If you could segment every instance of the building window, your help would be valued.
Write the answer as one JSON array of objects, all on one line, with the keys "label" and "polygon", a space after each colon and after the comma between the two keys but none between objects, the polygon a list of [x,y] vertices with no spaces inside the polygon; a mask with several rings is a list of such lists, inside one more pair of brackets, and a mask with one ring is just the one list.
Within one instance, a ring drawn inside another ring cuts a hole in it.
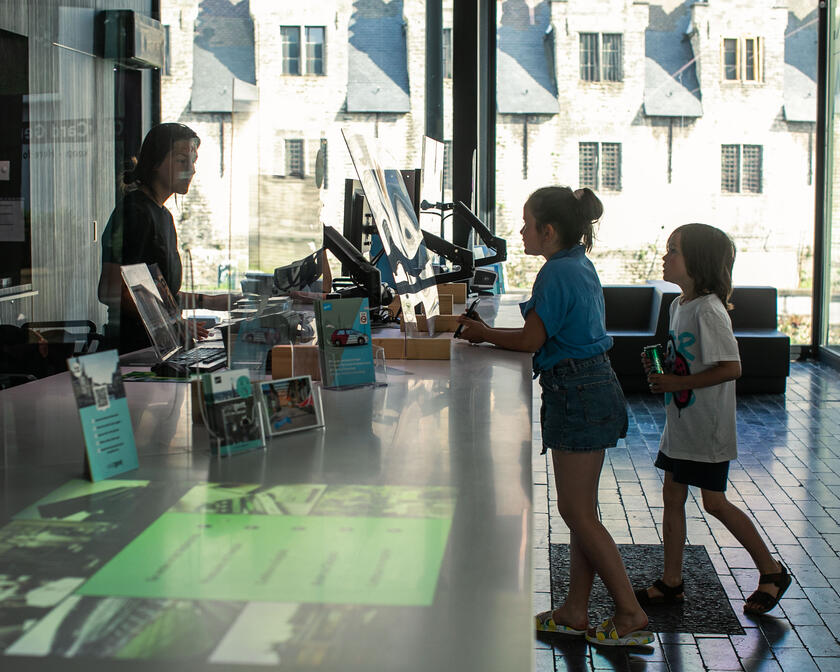
[{"label": "building window", "polygon": [[621,191],[621,143],[614,143],[581,142],[579,146],[579,179],[581,187],[588,187],[595,190]]},{"label": "building window", "polygon": [[601,173],[602,189],[612,191],[621,191],[621,147],[620,143],[602,143],[601,148]]},{"label": "building window", "polygon": [[728,193],[762,193],[762,179],[763,147],[759,145],[723,145],[721,149],[721,191]]},{"label": "building window", "polygon": [[293,177],[304,178],[304,143],[302,139],[287,139],[285,142],[285,175],[288,177]]},{"label": "building window", "polygon": [[282,74],[301,75],[300,50],[300,28],[297,26],[281,26],[282,54]]},{"label": "building window", "polygon": [[738,80],[737,72],[738,73],[737,63],[738,57],[737,40],[733,39],[724,39],[723,44],[723,57],[724,79],[729,80]]},{"label": "building window", "polygon": [[327,138],[321,138],[319,148],[321,158],[322,176],[322,189],[328,189],[328,165],[327,142]]},{"label": "building window", "polygon": [[588,187],[592,189],[598,189],[598,143],[579,143],[579,179],[581,187]]},{"label": "building window", "polygon": [[747,37],[743,38],[723,38],[721,49],[722,77],[726,81],[762,82],[763,78],[762,57],[762,38],[754,37]]},{"label": "building window", "polygon": [[163,76],[171,76],[171,46],[170,25],[164,25],[164,59]]},{"label": "building window", "polygon": [[622,66],[623,56],[623,43],[621,34],[580,33],[580,78],[585,81],[609,81],[618,82],[623,81],[623,70]]},{"label": "building window", "polygon": [[443,189],[446,191],[452,191],[452,140],[445,140],[444,143],[443,166]]},{"label": "building window", "polygon": [[623,80],[622,63],[622,34],[605,34],[602,36],[603,44],[603,77],[604,81],[611,81],[618,82]]},{"label": "building window", "polygon": [[598,81],[600,69],[599,63],[598,40],[598,34],[594,33],[582,33],[580,36],[580,78],[585,81]]},{"label": "building window", "polygon": [[452,79],[452,30],[448,28],[443,29],[442,37],[443,77],[446,79]]},{"label": "building window", "polygon": [[306,26],[306,70],[307,74],[320,75],[325,75],[324,60],[325,38],[325,28],[317,26]]}]

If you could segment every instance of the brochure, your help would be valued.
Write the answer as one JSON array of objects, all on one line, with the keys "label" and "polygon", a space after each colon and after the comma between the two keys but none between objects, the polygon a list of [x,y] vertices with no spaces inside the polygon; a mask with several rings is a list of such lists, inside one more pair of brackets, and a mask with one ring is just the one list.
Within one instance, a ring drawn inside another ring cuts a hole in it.
[{"label": "brochure", "polygon": [[138,459],[123,381],[119,369],[118,354],[115,349],[67,359],[72,386],[79,410],[86,449],[86,472],[92,481],[96,482],[138,468]]},{"label": "brochure", "polygon": [[229,455],[248,451],[264,446],[263,435],[256,402],[247,370],[240,369],[208,373],[201,376],[202,392],[208,430],[211,436],[211,449],[214,454]]},{"label": "brochure", "polygon": [[260,383],[260,389],[264,404],[266,424],[270,435],[274,436],[300,430],[324,426],[319,394],[312,384],[311,376],[306,376],[274,380]]},{"label": "brochure", "polygon": [[368,298],[342,298],[315,302],[315,314],[323,386],[330,388],[338,388],[376,383],[371,342]]}]

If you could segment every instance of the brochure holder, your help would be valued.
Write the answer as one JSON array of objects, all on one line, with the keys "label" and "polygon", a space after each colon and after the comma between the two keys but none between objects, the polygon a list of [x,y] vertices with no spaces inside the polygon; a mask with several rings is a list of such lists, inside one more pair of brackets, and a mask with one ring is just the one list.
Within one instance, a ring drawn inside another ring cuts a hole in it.
[{"label": "brochure holder", "polygon": [[198,403],[199,409],[210,439],[210,450],[218,459],[259,449],[265,450],[265,435],[263,423],[260,416],[260,406],[247,370],[220,371],[202,375]]}]

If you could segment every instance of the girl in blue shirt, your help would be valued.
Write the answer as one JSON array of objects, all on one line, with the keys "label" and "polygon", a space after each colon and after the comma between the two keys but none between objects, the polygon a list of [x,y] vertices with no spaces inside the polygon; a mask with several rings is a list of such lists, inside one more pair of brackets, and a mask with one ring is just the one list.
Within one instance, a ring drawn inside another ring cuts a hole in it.
[{"label": "girl in blue shirt", "polygon": [[[533,192],[524,205],[521,233],[526,254],[545,257],[546,261],[535,280],[531,298],[521,306],[525,326],[514,329],[492,328],[479,319],[458,318],[463,327],[461,337],[475,343],[487,341],[503,348],[534,353],[533,365],[542,389],[541,420],[543,451],[551,449],[559,511],[570,532],[570,567],[568,596],[560,608],[536,615],[536,631],[586,637],[592,643],[608,645],[639,645],[653,642],[653,634],[646,630],[649,620],[636,599],[614,540],[598,518],[597,495],[605,448],[614,446],[627,431],[627,415],[624,397],[606,353],[612,346],[612,338],[606,334],[603,292],[597,273],[585,253],[592,248],[594,227],[603,212],[603,204],[589,188],[573,191],[567,187],[546,187]],[[588,603],[595,573],[599,575],[615,601],[616,613],[593,629],[588,626]]]}]

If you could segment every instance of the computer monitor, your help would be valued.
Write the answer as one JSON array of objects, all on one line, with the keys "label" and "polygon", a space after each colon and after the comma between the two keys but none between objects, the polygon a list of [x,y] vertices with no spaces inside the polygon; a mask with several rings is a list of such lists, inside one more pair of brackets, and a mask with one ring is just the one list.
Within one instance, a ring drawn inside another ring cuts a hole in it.
[{"label": "computer monitor", "polygon": [[[355,249],[365,256],[370,247],[370,241],[369,236],[371,231],[365,231],[365,199],[364,194],[358,181],[348,178],[345,182],[345,206],[343,236]],[[341,270],[342,274],[346,276],[351,274],[353,266],[343,262]]]}]

